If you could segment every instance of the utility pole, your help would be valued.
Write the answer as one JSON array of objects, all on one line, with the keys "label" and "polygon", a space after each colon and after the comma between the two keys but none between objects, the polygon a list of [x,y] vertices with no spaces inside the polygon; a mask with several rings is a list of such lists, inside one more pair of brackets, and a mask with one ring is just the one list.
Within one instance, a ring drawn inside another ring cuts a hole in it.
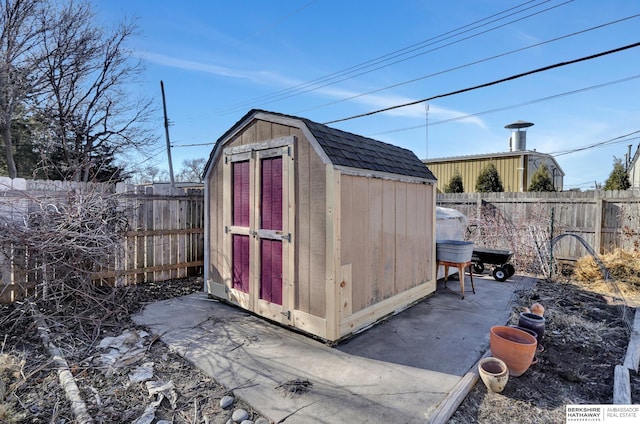
[{"label": "utility pole", "polygon": [[162,95],[162,99],[164,115],[164,121],[165,131],[169,170],[171,186],[172,190],[175,189],[175,183],[173,169],[171,153],[171,147],[169,135],[169,122],[167,117],[167,113],[165,95],[163,80],[160,81]]}]

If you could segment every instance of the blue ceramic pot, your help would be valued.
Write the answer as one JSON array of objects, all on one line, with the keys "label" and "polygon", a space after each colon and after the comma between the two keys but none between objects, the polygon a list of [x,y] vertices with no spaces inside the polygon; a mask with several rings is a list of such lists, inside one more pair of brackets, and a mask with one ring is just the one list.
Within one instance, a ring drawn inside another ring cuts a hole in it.
[{"label": "blue ceramic pot", "polygon": [[537,334],[537,341],[539,344],[542,340],[545,330],[546,322],[544,317],[528,312],[521,312],[519,318],[518,327],[521,327],[532,330]]}]

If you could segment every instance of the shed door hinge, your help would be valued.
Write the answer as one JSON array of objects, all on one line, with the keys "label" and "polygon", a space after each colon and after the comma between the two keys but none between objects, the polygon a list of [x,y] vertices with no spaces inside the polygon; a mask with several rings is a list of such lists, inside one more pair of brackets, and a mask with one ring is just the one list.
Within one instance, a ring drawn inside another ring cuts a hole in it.
[{"label": "shed door hinge", "polygon": [[285,316],[286,316],[288,320],[291,320],[291,312],[289,311],[284,312],[284,311],[280,313]]},{"label": "shed door hinge", "polygon": [[229,226],[225,225],[224,228],[225,234],[228,234],[229,232]]},{"label": "shed door hinge", "polygon": [[285,236],[283,234],[282,238],[283,240],[287,240],[290,244],[291,242],[291,233],[290,233]]}]

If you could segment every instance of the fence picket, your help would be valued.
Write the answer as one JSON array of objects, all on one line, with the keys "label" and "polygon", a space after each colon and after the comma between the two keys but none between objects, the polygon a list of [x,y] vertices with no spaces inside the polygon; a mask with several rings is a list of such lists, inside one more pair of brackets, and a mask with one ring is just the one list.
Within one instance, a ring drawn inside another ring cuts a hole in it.
[{"label": "fence picket", "polygon": [[[95,276],[96,281],[103,284],[131,284],[162,281],[170,279],[202,274],[203,265],[204,239],[203,195],[202,190],[177,190],[176,195],[160,189],[162,194],[153,194],[153,188],[140,189],[119,184],[117,188],[108,184],[89,184],[16,179],[2,184],[0,202],[0,218],[6,222],[22,222],[27,215],[30,206],[35,205],[34,200],[45,197],[55,202],[64,202],[70,190],[92,190],[112,194],[117,192],[118,208],[127,214],[128,226],[122,246],[122,255],[114,260],[109,266],[98,271]],[[18,247],[11,247],[11,255],[0,255],[0,303],[8,303],[24,298],[28,290],[42,283],[41,270],[25,250]]]},{"label": "fence picket", "polygon": [[[626,191],[604,191],[541,193],[485,193],[437,194],[437,205],[455,209],[477,221],[481,221],[481,209],[489,207],[495,208],[503,216],[515,220],[517,216],[524,222],[534,220],[543,221],[551,216],[551,208],[555,210],[555,227],[558,231],[580,235],[596,252],[603,253],[617,248],[630,249],[639,248],[640,242],[640,190],[628,190]],[[587,254],[582,244],[571,238],[567,238],[554,247],[554,256],[562,259],[575,260]]]}]

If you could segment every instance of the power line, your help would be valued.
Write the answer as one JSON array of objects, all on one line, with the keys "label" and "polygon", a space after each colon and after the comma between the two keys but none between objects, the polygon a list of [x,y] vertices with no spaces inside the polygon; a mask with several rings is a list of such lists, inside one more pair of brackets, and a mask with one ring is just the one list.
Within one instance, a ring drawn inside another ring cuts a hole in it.
[{"label": "power line", "polygon": [[[633,76],[577,89],[523,102],[500,107],[479,112],[468,114],[433,122],[428,125],[430,126],[453,122],[479,116],[530,105],[584,92],[609,86],[629,81],[635,79],[640,78],[640,74]],[[383,135],[417,129],[423,128],[424,124],[400,128],[369,134],[367,136],[374,136]]]},{"label": "power line", "polygon": [[189,147],[204,146],[213,145],[216,143],[214,142],[205,142],[207,143],[202,143],[184,144],[173,144],[172,147]]},{"label": "power line", "polygon": [[[243,102],[229,106],[226,113],[231,113],[248,105],[271,103],[321,88],[393,65],[469,39],[508,25],[551,10],[574,1],[568,0],[562,3],[517,19],[508,22],[484,31],[466,37],[436,48],[354,75],[337,80],[337,79],[402,56],[476,29],[481,28],[490,24],[547,3],[552,0],[547,0],[540,4],[534,5],[499,18],[491,19],[512,11],[532,2],[532,0],[526,2],[444,33],[392,52],[330,74],[281,90]],[[480,25],[475,25],[487,20],[491,20]]]},{"label": "power line", "polygon": [[270,101],[261,103],[263,105],[273,103],[306,93],[314,91],[357,77],[368,74],[373,72],[417,57],[423,55],[434,52],[461,42],[468,40],[514,23],[559,7],[574,0],[568,0],[567,2],[557,5],[548,8],[494,27],[485,30],[480,32],[451,42],[411,56],[407,57],[355,74],[351,72],[344,77],[321,85],[316,85],[310,88],[287,95],[283,95]]},{"label": "power line", "polygon": [[550,155],[555,157],[569,154],[597,147],[625,142],[633,140],[640,139],[640,136],[631,138],[626,138],[632,135],[640,133],[640,129],[632,132],[619,136],[600,142],[567,150],[549,153]]},{"label": "power line", "polygon": [[300,113],[325,107],[373,94],[390,89],[395,88],[440,75],[489,61],[523,51],[582,34],[633,19],[640,17],[640,14],[636,14],[612,21],[599,25],[534,44],[478,60],[454,67],[395,84],[356,95],[323,104],[294,112],[295,113]]},{"label": "power line", "polygon": [[625,46],[591,55],[568,61],[558,63],[500,79],[466,88],[410,102],[384,108],[348,117],[325,122],[325,125],[359,118],[376,114],[433,100],[472,91],[510,81],[534,74],[569,65],[589,60],[626,50],[640,46],[640,42],[636,42]]}]

